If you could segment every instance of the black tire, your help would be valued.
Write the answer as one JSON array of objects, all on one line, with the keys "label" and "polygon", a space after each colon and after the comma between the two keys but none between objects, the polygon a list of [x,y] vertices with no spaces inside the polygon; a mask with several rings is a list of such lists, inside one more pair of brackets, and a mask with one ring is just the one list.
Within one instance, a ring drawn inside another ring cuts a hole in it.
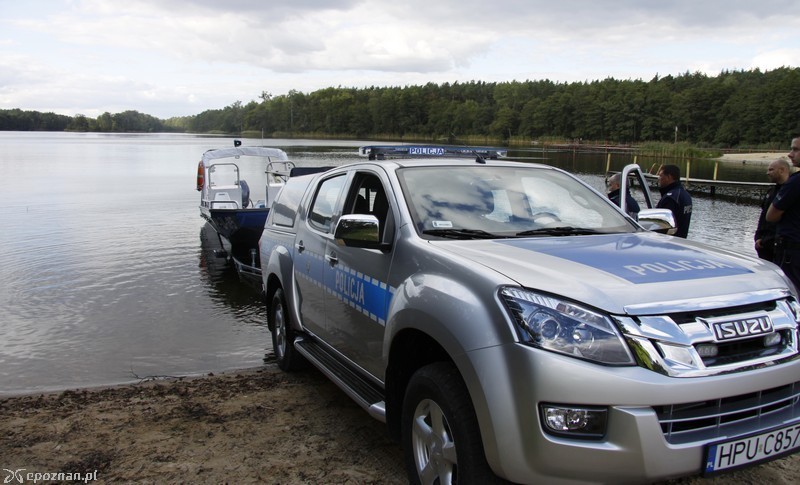
[{"label": "black tire", "polygon": [[289,372],[304,369],[307,365],[307,361],[295,348],[293,344],[296,334],[295,330],[291,326],[291,321],[286,302],[282,289],[278,289],[273,296],[268,313],[269,323],[272,339],[272,344],[277,363],[280,369]]},{"label": "black tire", "polygon": [[407,474],[411,484],[468,484],[505,483],[493,473],[486,460],[474,408],[463,380],[453,364],[442,362],[428,365],[417,370],[409,381],[402,408],[402,443]]}]

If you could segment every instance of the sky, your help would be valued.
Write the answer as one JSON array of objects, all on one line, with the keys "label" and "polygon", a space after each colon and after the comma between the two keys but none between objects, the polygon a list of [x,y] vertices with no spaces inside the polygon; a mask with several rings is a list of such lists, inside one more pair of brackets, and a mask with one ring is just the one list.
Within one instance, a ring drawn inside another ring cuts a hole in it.
[{"label": "sky", "polygon": [[0,0],[0,109],[18,109],[93,117],[131,109],[163,119],[193,115],[241,102],[260,101],[262,94],[285,95],[291,90],[308,93],[328,87],[391,87],[476,81],[497,82],[549,80],[566,83],[607,79],[643,79],[701,72],[713,77],[726,70],[771,69],[800,66],[800,6],[793,0],[287,0]]}]

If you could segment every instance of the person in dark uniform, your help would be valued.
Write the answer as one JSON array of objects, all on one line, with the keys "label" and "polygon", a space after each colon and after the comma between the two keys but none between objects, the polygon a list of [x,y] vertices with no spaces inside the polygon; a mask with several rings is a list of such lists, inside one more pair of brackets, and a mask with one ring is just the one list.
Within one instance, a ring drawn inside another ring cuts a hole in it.
[{"label": "person in dark uniform", "polygon": [[766,214],[776,195],[782,186],[789,177],[791,170],[791,164],[785,159],[781,158],[770,163],[767,169],[767,179],[774,184],[765,195],[761,203],[761,210],[756,230],[754,236],[754,246],[757,253],[760,258],[770,261],[774,261],[774,246],[776,234],[776,224],[766,220]]},{"label": "person in dark uniform", "polygon": [[[794,284],[796,288],[800,289],[800,171],[792,173],[778,192],[768,210],[766,216],[766,221],[777,223],[777,232],[775,244],[775,257],[774,262],[779,265],[784,272]],[[794,167],[800,167],[800,137],[794,137],[791,143],[791,150],[788,156]]]},{"label": "person in dark uniform", "polygon": [[657,174],[661,198],[656,207],[668,209],[673,213],[677,229],[674,235],[683,238],[687,238],[692,212],[692,199],[689,193],[682,185],[680,181],[680,170],[678,166],[674,165],[663,165],[659,170]]},{"label": "person in dark uniform", "polygon": [[[621,175],[617,173],[608,178],[607,187],[609,191],[607,195],[612,202],[621,207],[621,199],[620,195],[621,185]],[[626,199],[626,212],[635,219],[637,219],[640,208],[636,200],[632,196],[629,190],[626,187],[625,201]]]}]

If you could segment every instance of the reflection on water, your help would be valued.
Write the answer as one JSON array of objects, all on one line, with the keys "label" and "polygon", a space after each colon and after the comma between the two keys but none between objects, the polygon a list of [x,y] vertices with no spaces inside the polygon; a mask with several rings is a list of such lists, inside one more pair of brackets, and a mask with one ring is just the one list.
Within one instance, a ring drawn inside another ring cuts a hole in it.
[{"label": "reflection on water", "polygon": [[198,234],[203,222],[199,215],[192,170],[203,151],[221,143],[210,138],[171,137],[166,144],[163,137],[85,137],[79,134],[0,134],[0,170],[4,175],[4,189],[0,194],[0,215],[5,230],[0,231],[0,305],[3,315],[0,326],[5,341],[0,351],[0,394],[127,382],[154,375],[184,375],[259,365],[271,348],[259,298],[231,285],[228,272],[207,263]]},{"label": "reflection on water", "polygon": [[[0,327],[5,343],[0,349],[0,394],[137,381],[136,376],[184,375],[256,366],[272,356],[263,303],[255,290],[241,283],[233,268],[213,253],[220,243],[199,215],[194,176],[200,155],[207,149],[233,145],[231,138],[184,135],[109,135],[66,133],[0,133],[0,169],[5,187],[0,193],[0,282]],[[690,239],[721,245],[753,256],[752,238],[759,207],[695,196]],[[373,143],[354,141],[269,140],[264,144],[284,149],[299,166],[335,165],[360,160],[356,147]],[[606,158],[604,154],[547,154],[543,162],[575,172],[602,193]],[[745,175],[761,181],[765,167],[750,167]],[[629,160],[615,157],[611,170],[617,170]],[[261,140],[245,140],[246,145],[262,144]]]},{"label": "reflection on water", "polygon": [[[200,276],[208,291],[208,296],[214,301],[231,309],[234,314],[239,317],[249,317],[254,310],[258,311],[263,304],[261,297],[257,289],[244,285],[234,267],[228,260],[226,254],[221,252],[223,248],[214,230],[206,222],[200,230],[200,238],[201,250],[199,254],[199,260]],[[266,321],[262,322],[266,326]]]}]

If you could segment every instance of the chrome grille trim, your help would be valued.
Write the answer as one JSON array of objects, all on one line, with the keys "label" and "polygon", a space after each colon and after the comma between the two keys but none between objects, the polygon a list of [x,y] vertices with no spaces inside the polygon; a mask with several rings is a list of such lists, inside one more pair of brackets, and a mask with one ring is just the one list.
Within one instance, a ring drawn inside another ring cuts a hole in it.
[{"label": "chrome grille trim", "polygon": [[[634,316],[630,315],[613,317],[621,329],[641,366],[670,377],[688,378],[719,375],[745,371],[800,359],[798,324],[800,308],[793,298],[753,302],[743,297],[739,305],[724,307],[712,307],[707,304],[699,304],[693,311],[683,306],[680,312],[673,312]],[[710,322],[738,321],[755,317],[769,319],[773,328],[772,332],[734,339],[718,341]]]}]

